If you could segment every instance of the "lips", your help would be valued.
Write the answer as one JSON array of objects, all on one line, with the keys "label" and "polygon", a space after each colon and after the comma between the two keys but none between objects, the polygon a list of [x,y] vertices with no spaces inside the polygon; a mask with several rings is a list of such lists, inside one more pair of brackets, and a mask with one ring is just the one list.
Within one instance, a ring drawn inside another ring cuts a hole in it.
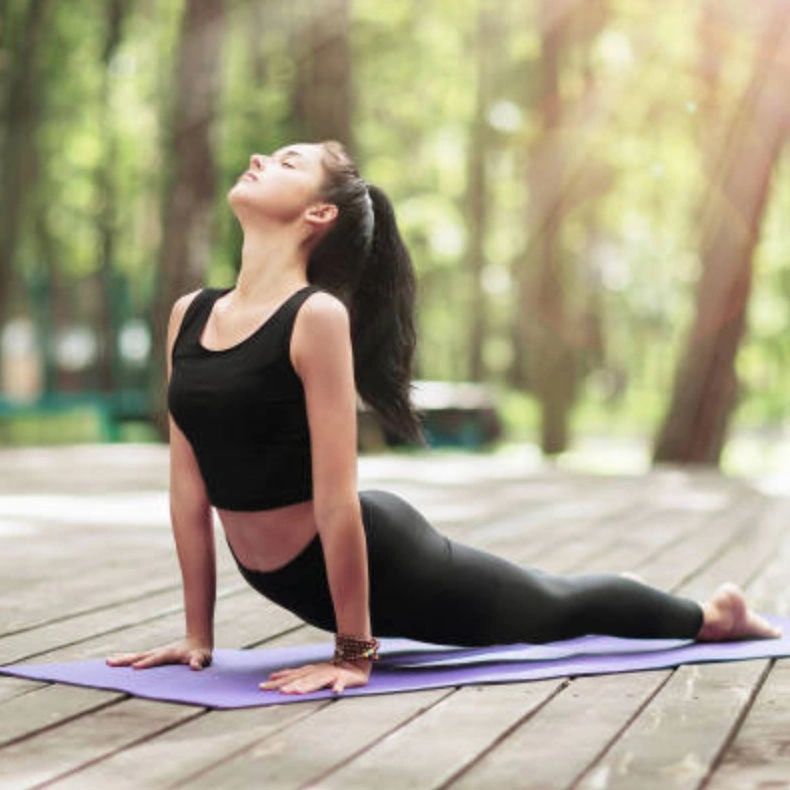
[{"label": "lips", "polygon": [[250,171],[246,171],[242,176],[243,179],[254,180],[258,180],[257,176],[254,172]]}]

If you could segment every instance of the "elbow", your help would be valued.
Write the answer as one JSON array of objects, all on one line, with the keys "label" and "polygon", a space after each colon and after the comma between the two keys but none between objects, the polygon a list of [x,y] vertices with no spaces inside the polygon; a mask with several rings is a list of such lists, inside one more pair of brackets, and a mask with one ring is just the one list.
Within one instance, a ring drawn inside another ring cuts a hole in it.
[{"label": "elbow", "polygon": [[336,502],[323,506],[316,506],[314,512],[317,529],[322,534],[349,526],[362,525],[362,514],[360,501],[356,498],[350,501]]},{"label": "elbow", "polygon": [[211,506],[208,500],[202,497],[189,496],[177,491],[171,491],[169,507],[171,520],[202,526],[209,529],[212,525]]},{"label": "elbow", "polygon": [[171,507],[176,507],[180,510],[203,511],[210,511],[211,505],[205,485],[199,477],[192,475],[171,473],[170,479],[169,492]]}]

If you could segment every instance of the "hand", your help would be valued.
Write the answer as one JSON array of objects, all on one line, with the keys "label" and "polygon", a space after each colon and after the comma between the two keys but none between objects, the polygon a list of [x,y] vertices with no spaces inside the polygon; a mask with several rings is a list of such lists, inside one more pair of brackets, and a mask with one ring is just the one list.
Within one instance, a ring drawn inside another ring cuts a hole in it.
[{"label": "hand", "polygon": [[279,670],[271,673],[268,680],[259,684],[260,688],[265,690],[277,688],[284,693],[301,693],[313,691],[331,685],[333,692],[341,692],[346,687],[367,685],[371,670],[371,659],[359,659],[354,661],[344,661],[339,666],[327,661],[316,664],[309,664],[302,667]]},{"label": "hand", "polygon": [[131,665],[133,669],[147,668],[155,665],[180,663],[187,664],[194,670],[200,670],[205,666],[210,665],[212,660],[212,647],[208,644],[187,638],[157,648],[145,651],[121,654],[117,654],[106,659],[106,663],[111,666]]}]

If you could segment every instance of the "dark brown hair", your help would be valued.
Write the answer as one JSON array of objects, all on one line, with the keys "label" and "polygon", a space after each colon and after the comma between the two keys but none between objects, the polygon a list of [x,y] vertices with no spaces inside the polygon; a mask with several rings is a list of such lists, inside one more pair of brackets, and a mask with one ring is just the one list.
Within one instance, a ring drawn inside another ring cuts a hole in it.
[{"label": "dark brown hair", "polygon": [[338,216],[330,229],[311,251],[307,273],[309,281],[331,292],[343,301],[349,311],[356,387],[361,398],[380,418],[386,431],[404,440],[427,446],[420,419],[410,403],[412,369],[416,344],[415,318],[416,278],[410,255],[400,235],[393,207],[383,190],[363,180],[343,145],[334,139],[321,142],[324,179],[318,190],[318,199],[338,206]]}]

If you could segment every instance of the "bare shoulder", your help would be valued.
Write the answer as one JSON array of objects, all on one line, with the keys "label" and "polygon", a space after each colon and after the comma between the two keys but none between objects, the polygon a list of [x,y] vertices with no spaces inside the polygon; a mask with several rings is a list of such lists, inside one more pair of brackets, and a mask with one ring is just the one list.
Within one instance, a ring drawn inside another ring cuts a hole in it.
[{"label": "bare shoulder", "polygon": [[191,303],[203,289],[198,288],[177,298],[173,304],[171,310],[169,324],[170,334],[173,336],[177,335],[185,313]]},{"label": "bare shoulder", "polygon": [[318,291],[309,295],[297,313],[291,338],[290,348],[292,364],[300,376],[304,373],[310,359],[317,356],[326,361],[343,352],[351,347],[349,311],[342,300],[327,291]]},{"label": "bare shoulder", "polygon": [[204,288],[198,288],[177,298],[173,304],[171,314],[177,319],[179,323],[191,303]]},{"label": "bare shoulder", "polygon": [[321,290],[308,295],[296,316],[296,324],[302,324],[309,333],[320,332],[347,325],[349,321],[348,309],[342,300],[327,291]]},{"label": "bare shoulder", "polygon": [[165,345],[166,353],[168,377],[169,377],[172,363],[171,356],[175,343],[176,338],[179,334],[184,315],[187,309],[193,300],[203,290],[199,288],[193,291],[183,295],[175,300],[171,309],[168,324],[166,341]]}]

